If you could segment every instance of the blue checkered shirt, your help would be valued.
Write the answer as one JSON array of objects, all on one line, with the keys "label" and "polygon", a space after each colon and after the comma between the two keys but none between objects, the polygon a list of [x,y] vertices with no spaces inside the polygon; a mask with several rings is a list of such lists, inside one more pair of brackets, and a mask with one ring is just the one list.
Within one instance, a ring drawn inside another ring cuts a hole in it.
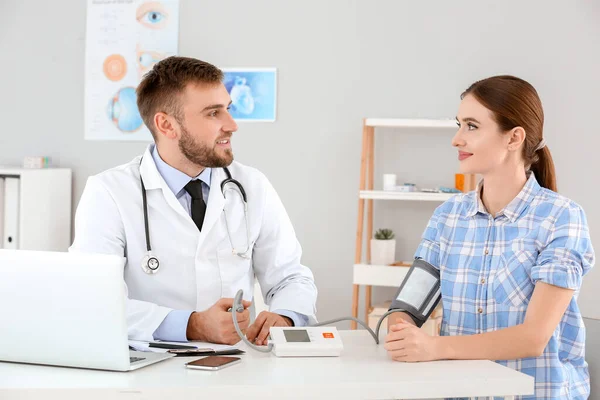
[{"label": "blue checkered shirt", "polygon": [[584,358],[585,348],[585,327],[576,301],[583,277],[594,265],[594,254],[584,210],[572,201],[540,186],[531,172],[528,179],[518,196],[494,217],[487,212],[479,196],[481,185],[476,191],[455,196],[438,207],[429,222],[416,255],[440,269],[443,312],[441,335],[469,335],[494,331],[523,323],[536,282],[540,281],[556,286],[575,290],[575,294],[543,353],[540,357],[497,362],[535,378],[535,396],[523,398],[532,399],[587,399],[590,391],[588,367]]}]

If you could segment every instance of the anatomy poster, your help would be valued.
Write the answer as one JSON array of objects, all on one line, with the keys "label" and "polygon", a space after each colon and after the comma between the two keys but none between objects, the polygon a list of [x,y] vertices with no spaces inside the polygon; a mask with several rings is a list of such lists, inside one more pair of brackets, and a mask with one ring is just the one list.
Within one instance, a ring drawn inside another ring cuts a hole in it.
[{"label": "anatomy poster", "polygon": [[266,121],[270,122],[275,121],[276,117],[277,89],[277,76],[275,68],[228,68],[223,70],[225,74],[224,83],[230,95],[232,102],[230,109],[230,113],[236,121]]},{"label": "anatomy poster", "polygon": [[135,90],[142,77],[159,60],[177,54],[178,48],[179,13],[179,0],[148,1],[144,0],[88,0],[87,5],[86,51],[85,70],[85,139],[93,140],[152,141],[151,134],[142,121],[137,107]]}]

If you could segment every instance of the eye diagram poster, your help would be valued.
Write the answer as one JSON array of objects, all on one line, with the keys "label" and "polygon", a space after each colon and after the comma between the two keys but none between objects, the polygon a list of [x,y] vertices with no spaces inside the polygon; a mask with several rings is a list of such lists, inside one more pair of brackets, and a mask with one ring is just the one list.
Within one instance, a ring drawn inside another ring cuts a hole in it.
[{"label": "eye diagram poster", "polygon": [[271,122],[276,121],[277,87],[277,70],[274,68],[227,68],[222,70],[224,71],[224,84],[230,95],[232,102],[230,109],[230,113],[236,121]]},{"label": "eye diagram poster", "polygon": [[85,61],[85,101],[84,110],[85,140],[151,141],[152,137],[142,120],[137,107],[136,88],[145,73],[151,69],[157,62],[167,57],[177,54],[178,48],[179,14],[179,0],[148,1],[144,0],[87,0],[87,19]]}]

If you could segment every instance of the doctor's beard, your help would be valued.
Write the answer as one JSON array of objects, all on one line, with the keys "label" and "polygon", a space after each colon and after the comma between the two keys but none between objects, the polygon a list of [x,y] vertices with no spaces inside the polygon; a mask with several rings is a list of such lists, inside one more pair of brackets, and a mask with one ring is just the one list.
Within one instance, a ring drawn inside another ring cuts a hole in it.
[{"label": "doctor's beard", "polygon": [[[216,150],[216,142],[211,146],[207,144],[196,141],[182,123],[181,125],[181,137],[178,144],[180,152],[191,162],[199,166],[210,168],[221,168],[229,166],[233,160],[233,154],[230,149],[226,149],[224,155],[220,156]],[[229,136],[231,138],[231,132]]]}]

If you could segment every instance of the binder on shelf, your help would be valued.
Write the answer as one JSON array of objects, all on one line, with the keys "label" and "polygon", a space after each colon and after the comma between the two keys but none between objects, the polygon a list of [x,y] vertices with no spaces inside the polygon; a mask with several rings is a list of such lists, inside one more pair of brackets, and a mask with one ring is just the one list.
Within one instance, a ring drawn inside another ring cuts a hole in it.
[{"label": "binder on shelf", "polygon": [[4,228],[4,217],[3,219],[4,213],[4,179],[1,175],[0,178],[0,249],[4,248],[3,247],[3,242],[4,234],[3,236]]},{"label": "binder on shelf", "polygon": [[4,191],[3,228],[2,247],[6,249],[18,249],[19,207],[19,194],[20,196],[19,178],[7,177],[4,180]]}]

